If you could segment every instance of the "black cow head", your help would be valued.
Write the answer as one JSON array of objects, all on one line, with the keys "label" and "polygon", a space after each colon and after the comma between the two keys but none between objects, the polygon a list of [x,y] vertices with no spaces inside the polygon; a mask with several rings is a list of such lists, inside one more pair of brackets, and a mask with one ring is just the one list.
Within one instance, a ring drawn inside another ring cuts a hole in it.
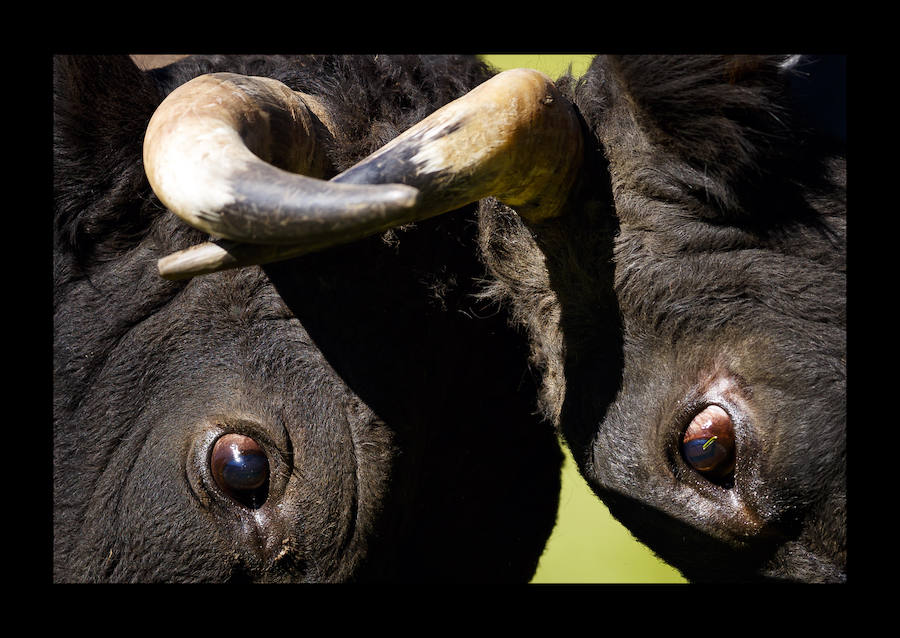
[{"label": "black cow head", "polygon": [[[748,580],[766,578],[834,582],[846,578],[846,456],[845,171],[840,140],[822,132],[817,115],[841,105],[843,84],[828,61],[711,57],[598,59],[574,98],[605,155],[618,230],[613,245],[613,288],[621,324],[621,380],[612,403],[596,390],[595,362],[586,361],[578,344],[592,338],[584,324],[564,318],[575,301],[562,300],[561,323],[570,352],[565,355],[566,394],[561,409],[561,424],[586,478],[612,511],[640,539],[693,580]],[[811,111],[803,101],[813,85],[832,88]]]},{"label": "black cow head", "polygon": [[[335,202],[352,201],[345,184],[381,185],[362,198],[373,202],[366,215],[399,223],[429,217],[481,198],[480,249],[494,276],[491,294],[506,301],[531,338],[533,364],[542,371],[541,408],[563,432],[586,479],[619,519],[666,560],[695,580],[789,579],[811,581],[843,581],[846,558],[845,383],[845,172],[841,142],[823,132],[805,91],[820,69],[798,57],[719,56],[598,58],[583,79],[559,92],[547,78],[525,70],[501,74],[429,117],[326,185]],[[225,221],[211,230],[240,242],[255,241],[253,233],[233,233]],[[242,180],[241,171],[228,169],[223,184]],[[305,220],[327,210],[314,205],[298,217]],[[336,230],[333,242],[355,239],[353,232]],[[224,205],[210,215],[224,221],[233,213]],[[273,258],[260,249],[254,259]]]},{"label": "black cow head", "polygon": [[[501,312],[475,298],[485,271],[475,259],[474,207],[389,234],[258,268],[233,269],[175,282],[158,276],[157,261],[209,238],[169,213],[150,188],[145,171],[175,182],[188,176],[210,198],[222,193],[182,161],[193,149],[144,165],[141,154],[158,139],[144,133],[167,94],[175,101],[197,76],[220,78],[231,90],[206,92],[204,102],[186,106],[180,120],[197,125],[191,110],[213,110],[217,124],[193,134],[220,143],[195,155],[202,166],[212,164],[233,138],[226,128],[235,122],[256,152],[287,168],[329,178],[426,114],[490,77],[478,60],[453,57],[342,56],[285,58],[216,56],[183,60],[164,68],[142,73],[127,57],[60,57],[54,63],[54,578],[58,581],[528,581],[555,520],[561,456],[553,429],[535,419],[524,344]],[[316,135],[322,144],[292,148],[251,125],[282,132],[294,120],[301,125],[301,145]],[[249,159],[248,175],[285,172]],[[213,108],[228,101],[252,105],[237,113]],[[272,192],[263,182],[247,180],[249,195]],[[253,95],[269,106],[256,109]],[[273,100],[287,111],[268,108]]]}]

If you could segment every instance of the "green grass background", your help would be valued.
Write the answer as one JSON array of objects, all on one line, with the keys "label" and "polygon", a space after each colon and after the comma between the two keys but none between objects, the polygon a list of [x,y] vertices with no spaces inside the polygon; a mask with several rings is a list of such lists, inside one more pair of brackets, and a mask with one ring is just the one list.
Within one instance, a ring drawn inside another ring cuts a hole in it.
[{"label": "green grass background", "polygon": [[[571,456],[566,449],[557,522],[531,583],[682,583],[686,582],[679,572],[658,559],[648,548],[635,540],[628,531],[611,516],[606,508],[593,493],[578,472]],[[481,57],[498,71],[521,67],[540,70],[555,79],[567,71],[570,65],[573,74],[577,77],[587,71],[592,55],[552,55],[548,54],[502,55],[486,54]]]}]

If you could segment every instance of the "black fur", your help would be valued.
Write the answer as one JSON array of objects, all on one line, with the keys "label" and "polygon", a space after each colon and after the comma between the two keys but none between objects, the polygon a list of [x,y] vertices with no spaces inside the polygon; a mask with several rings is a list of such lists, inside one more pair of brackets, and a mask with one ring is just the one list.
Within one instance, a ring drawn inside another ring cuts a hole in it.
[{"label": "black fur", "polygon": [[[424,116],[487,78],[488,70],[474,58],[413,56],[193,57],[144,73],[127,58],[59,57],[54,64],[54,162],[55,210],[54,293],[54,581],[528,581],[555,520],[561,456],[553,430],[535,417],[524,342],[508,325],[505,313],[473,297],[485,272],[476,260],[474,207],[355,244],[281,263],[171,282],[157,276],[156,259],[206,239],[167,212],[150,190],[141,163],[142,134],[155,107],[171,90],[200,73],[223,71],[272,77],[324,100],[341,132],[328,152],[337,173]],[[272,470],[269,501],[255,513],[233,504],[211,485],[206,467],[210,436],[223,429],[251,434],[267,451]]]}]

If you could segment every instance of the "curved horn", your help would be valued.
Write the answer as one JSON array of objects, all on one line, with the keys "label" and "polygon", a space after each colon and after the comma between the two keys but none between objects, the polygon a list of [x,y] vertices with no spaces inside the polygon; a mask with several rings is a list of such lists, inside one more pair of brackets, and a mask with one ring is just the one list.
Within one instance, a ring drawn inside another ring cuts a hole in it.
[{"label": "curved horn", "polygon": [[[349,208],[348,200],[323,205],[318,233],[281,235],[269,242],[291,246],[249,245],[224,241],[200,245],[160,260],[160,272],[165,278],[178,279],[218,270],[285,259],[364,236],[394,226],[444,213],[490,195],[513,207],[530,223],[560,215],[583,161],[583,142],[580,122],[573,106],[560,94],[548,76],[532,69],[515,69],[501,73],[429,116],[359,163],[332,179],[328,184],[339,188],[322,197],[336,197],[341,188],[384,188],[389,191],[369,191],[373,208],[382,213],[378,224],[362,225],[354,222],[354,215],[344,215],[339,222],[327,221],[329,216]],[[402,184],[414,187],[406,200],[401,200]],[[396,193],[391,205],[378,204],[377,197],[391,198]],[[238,239],[220,226],[215,234]]]},{"label": "curved horn", "polygon": [[333,241],[320,244],[269,245],[242,243],[223,239],[210,242],[201,243],[171,254],[158,260],[158,270],[161,277],[172,280],[188,279],[194,276],[216,272],[223,270],[268,263],[287,259],[333,245]]},{"label": "curved horn", "polygon": [[352,184],[405,183],[421,190],[417,209],[421,218],[439,214],[491,195],[514,208],[530,223],[560,215],[584,158],[581,124],[574,108],[559,92],[549,77],[533,69],[513,69],[499,74],[432,114],[367,158],[334,178],[334,182]]},{"label": "curved horn", "polygon": [[143,142],[145,170],[153,190],[166,207],[193,226],[216,236],[242,242],[265,244],[319,243],[326,237],[329,244],[347,241],[397,225],[397,218],[412,222],[409,211],[416,200],[416,190],[402,185],[364,186],[334,184],[297,173],[323,176],[328,163],[316,142],[316,132],[310,112],[302,96],[273,79],[219,73],[197,77],[174,90],[153,114]]}]

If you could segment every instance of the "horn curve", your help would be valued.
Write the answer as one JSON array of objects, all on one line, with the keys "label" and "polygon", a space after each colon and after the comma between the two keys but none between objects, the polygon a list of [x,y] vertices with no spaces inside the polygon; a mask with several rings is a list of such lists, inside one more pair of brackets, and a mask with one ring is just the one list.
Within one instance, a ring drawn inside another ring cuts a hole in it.
[{"label": "horn curve", "polygon": [[[584,145],[580,120],[574,107],[563,97],[547,75],[531,69],[513,69],[496,75],[458,99],[442,107],[374,153],[327,182],[290,175],[304,184],[288,197],[307,211],[278,223],[262,223],[262,228],[275,228],[315,212],[315,224],[294,223],[291,234],[236,233],[233,229],[250,225],[239,217],[241,206],[212,206],[218,213],[212,215],[196,204],[172,208],[180,202],[161,200],[191,224],[235,241],[209,243],[170,255],[159,262],[160,275],[173,280],[218,270],[275,261],[367,236],[388,228],[442,214],[490,195],[511,206],[530,224],[560,215],[581,168]],[[276,192],[271,201],[284,201],[283,182],[276,180],[264,188],[250,187],[240,182],[259,172],[271,174],[274,168],[258,161],[252,171],[229,169],[224,183],[246,194],[253,190]],[[305,99],[274,80],[216,73],[215,80],[243,86],[252,80],[268,89],[273,86],[288,104]],[[172,162],[201,163],[209,153],[189,150],[185,139],[183,147],[170,155]],[[232,120],[227,128],[228,145],[236,146],[235,131],[241,129]],[[220,124],[206,124],[203,135],[222,134]],[[218,226],[205,225],[208,217],[218,215]],[[265,219],[257,200],[250,207]]]},{"label": "horn curve", "polygon": [[143,152],[145,171],[152,188],[166,207],[191,225],[217,237],[258,244],[284,244],[315,242],[326,236],[329,242],[345,234],[351,239],[391,227],[397,217],[408,216],[417,196],[416,190],[405,186],[362,186],[333,184],[307,175],[324,176],[327,166],[309,108],[301,95],[274,79],[225,73],[202,75],[176,88],[155,111],[146,130]]},{"label": "horn curve", "polygon": [[365,159],[333,178],[333,182],[351,184],[374,184],[403,183],[416,187],[421,193],[417,206],[423,218],[449,211],[490,195],[513,208],[529,222],[534,223],[560,215],[583,162],[583,136],[580,122],[574,107],[559,91],[547,75],[532,69],[519,68],[502,72],[432,114]]}]

